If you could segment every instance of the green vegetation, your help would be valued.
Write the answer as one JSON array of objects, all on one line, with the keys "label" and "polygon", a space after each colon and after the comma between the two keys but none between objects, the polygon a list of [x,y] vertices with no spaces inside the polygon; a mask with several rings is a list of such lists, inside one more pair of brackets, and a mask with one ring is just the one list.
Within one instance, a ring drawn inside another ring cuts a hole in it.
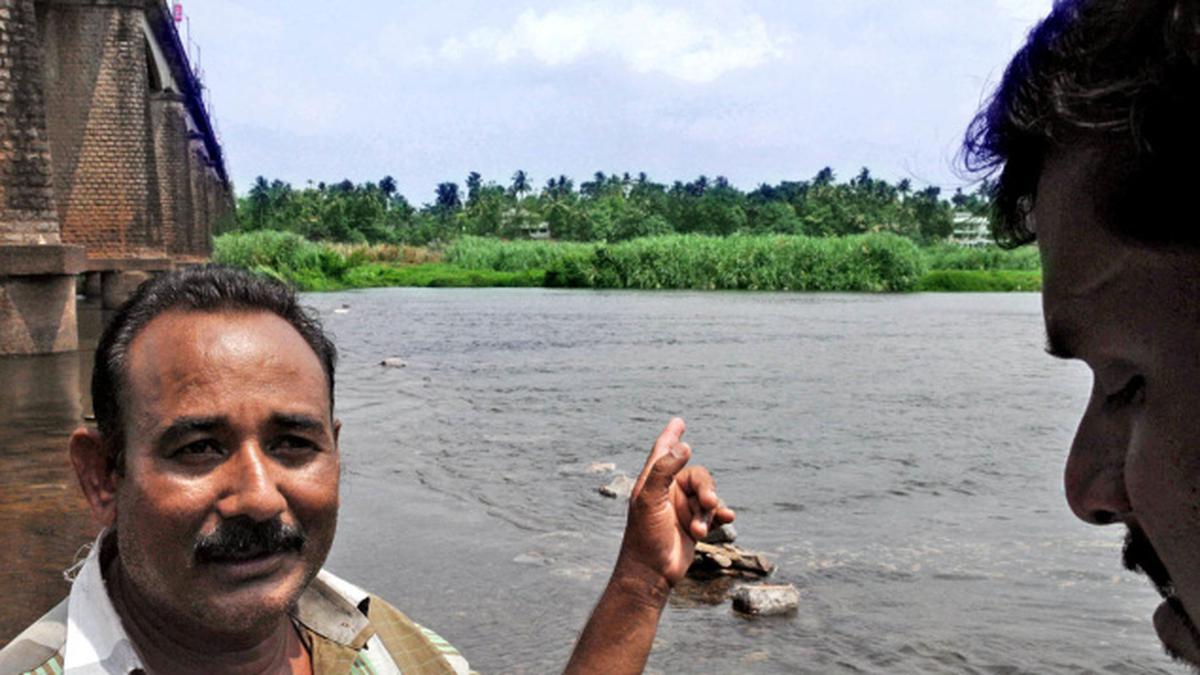
[{"label": "green vegetation", "polygon": [[[437,259],[427,251],[404,251],[398,248],[362,247],[347,249],[327,244],[312,243],[291,232],[260,231],[248,233],[232,233],[217,237],[214,242],[214,260],[220,263],[241,267],[285,281],[304,291],[320,291],[389,286],[469,287],[482,286],[541,286],[544,274],[539,270],[499,271],[483,269],[465,269],[458,266],[429,261]],[[402,260],[409,258],[427,262],[406,266],[376,261],[389,259]]]},{"label": "green vegetation", "polygon": [[956,292],[1007,292],[1018,291],[1037,292],[1041,290],[1041,271],[1001,270],[935,270],[927,273],[920,279],[916,289],[921,291]]},{"label": "green vegetation", "polygon": [[[246,268],[292,283],[303,290],[317,291],[380,286],[547,286],[654,289],[666,288],[837,291],[906,291],[915,289],[925,268],[918,247],[897,235],[879,234],[824,238],[793,236],[734,236],[723,238],[689,235],[651,237],[610,244],[581,244],[462,238],[446,250],[443,261],[409,265],[373,261],[384,257],[362,248],[345,253],[328,244],[310,242],[293,233],[264,231],[226,234],[216,238],[214,260]],[[436,256],[425,251],[418,257],[435,261]]]},{"label": "green vegetation", "polygon": [[935,186],[917,190],[906,180],[893,184],[874,178],[867,169],[842,184],[826,168],[808,181],[785,181],[743,193],[722,177],[663,185],[646,177],[598,173],[578,185],[564,175],[549,179],[541,190],[533,188],[525,171],[516,171],[508,187],[485,181],[474,171],[467,177],[465,195],[452,181],[437,185],[432,203],[413,207],[389,176],[376,183],[321,183],[300,189],[261,178],[240,202],[235,230],[216,239],[214,259],[289,281],[305,291],[404,285],[430,286],[539,285],[586,288],[800,290],[816,291],[1033,290],[1040,288],[1040,263],[1035,249],[963,248],[947,242],[957,212],[984,215],[991,186],[985,182],[972,194],[956,193],[947,201]]},{"label": "green vegetation", "polygon": [[507,242],[475,238],[462,239],[446,251],[446,260],[467,267],[508,270],[544,267],[546,285],[591,288],[784,290],[825,291],[913,291],[924,269],[920,252],[912,242],[890,233],[842,237],[766,236],[736,235],[722,238],[697,235],[672,235],[640,238],[611,244],[578,245],[543,242]]},{"label": "green vegetation", "polygon": [[947,243],[941,243],[923,248],[923,254],[927,267],[934,270],[1009,270],[1036,271],[1040,270],[1040,260],[1037,247],[1024,247],[1016,249],[1005,249],[995,246],[969,248]]},{"label": "green vegetation", "polygon": [[465,194],[454,181],[439,184],[431,195],[432,201],[418,208],[400,193],[393,178],[359,184],[346,180],[333,184],[319,183],[298,189],[285,182],[259,177],[247,195],[239,200],[235,231],[279,230],[293,232],[313,241],[444,246],[465,235],[519,239],[541,236],[561,241],[612,242],[669,234],[730,235],[797,235],[824,237],[877,233],[893,233],[923,244],[944,240],[952,232],[954,211],[984,214],[989,186],[985,181],[973,195],[957,192],[947,200],[935,185],[916,190],[907,179],[893,184],[875,177],[865,168],[848,181],[839,182],[828,167],[807,180],[763,184],[748,193],[738,190],[726,178],[701,176],[690,182],[656,183],[643,172],[635,176],[599,173],[577,185],[567,176],[552,177],[538,190],[524,171],[517,171],[508,186],[486,181],[475,171],[465,178]]},{"label": "green vegetation", "polygon": [[503,271],[543,270],[560,266],[568,259],[584,259],[594,254],[597,244],[522,240],[508,241],[492,238],[466,236],[458,239],[447,247],[444,254],[444,260],[464,268]]}]

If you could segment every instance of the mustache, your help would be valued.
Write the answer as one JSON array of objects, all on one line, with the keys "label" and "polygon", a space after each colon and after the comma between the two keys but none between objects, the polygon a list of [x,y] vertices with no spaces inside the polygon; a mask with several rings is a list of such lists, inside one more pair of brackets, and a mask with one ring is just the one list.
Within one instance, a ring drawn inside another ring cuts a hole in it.
[{"label": "mustache", "polygon": [[242,516],[223,521],[212,534],[198,536],[194,545],[194,559],[199,563],[241,561],[281,553],[301,551],[308,540],[302,526],[285,524],[278,518],[265,521],[256,521],[248,517]]},{"label": "mustache", "polygon": [[1145,574],[1151,581],[1164,598],[1170,599],[1175,597],[1175,590],[1174,583],[1168,571],[1145,534],[1139,527],[1129,525],[1122,556],[1124,565],[1128,570]]}]

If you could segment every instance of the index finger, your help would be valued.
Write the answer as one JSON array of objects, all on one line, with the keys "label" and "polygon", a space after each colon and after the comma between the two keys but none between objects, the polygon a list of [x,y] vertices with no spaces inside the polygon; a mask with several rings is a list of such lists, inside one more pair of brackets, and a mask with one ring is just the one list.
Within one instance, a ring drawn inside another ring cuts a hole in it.
[{"label": "index finger", "polygon": [[672,447],[679,443],[686,429],[685,421],[681,417],[675,416],[669,421],[655,441],[650,454],[645,463],[634,486],[633,494],[639,494],[651,469],[657,461],[669,452]]}]

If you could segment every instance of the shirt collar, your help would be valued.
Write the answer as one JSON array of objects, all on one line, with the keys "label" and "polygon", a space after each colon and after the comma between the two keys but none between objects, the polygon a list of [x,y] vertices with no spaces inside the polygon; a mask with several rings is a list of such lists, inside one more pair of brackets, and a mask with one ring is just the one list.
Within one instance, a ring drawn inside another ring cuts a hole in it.
[{"label": "shirt collar", "polygon": [[98,536],[72,585],[68,601],[67,631],[63,657],[64,675],[90,675],[104,673],[119,673],[123,675],[143,666],[126,633],[108,595],[101,571],[100,554],[107,530]]},{"label": "shirt collar", "polygon": [[[66,637],[63,653],[63,675],[124,675],[144,667],[124,629],[108,594],[102,574],[101,551],[103,547],[110,532],[106,530],[98,536],[72,585],[68,601],[68,613]],[[373,633],[366,615],[366,605],[370,598],[366,592],[322,569],[302,595],[292,617],[309,629],[334,642],[358,649],[362,648]]]}]

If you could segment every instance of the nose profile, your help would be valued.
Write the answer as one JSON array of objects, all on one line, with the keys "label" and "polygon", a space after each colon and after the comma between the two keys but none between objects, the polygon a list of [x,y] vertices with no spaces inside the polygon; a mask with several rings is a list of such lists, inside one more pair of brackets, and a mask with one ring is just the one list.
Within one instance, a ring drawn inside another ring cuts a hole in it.
[{"label": "nose profile", "polygon": [[256,444],[251,443],[242,447],[223,469],[228,472],[226,492],[217,503],[217,510],[223,518],[245,516],[257,521],[266,521],[277,517],[287,509],[287,501],[279,489],[273,472],[272,461]]},{"label": "nose profile", "polygon": [[1064,483],[1068,504],[1077,517],[1086,522],[1097,525],[1106,525],[1124,520],[1132,510],[1124,479],[1128,432],[1118,421],[1106,420],[1094,411],[1098,404],[1094,400],[1081,420],[1072,445],[1064,473]]}]

